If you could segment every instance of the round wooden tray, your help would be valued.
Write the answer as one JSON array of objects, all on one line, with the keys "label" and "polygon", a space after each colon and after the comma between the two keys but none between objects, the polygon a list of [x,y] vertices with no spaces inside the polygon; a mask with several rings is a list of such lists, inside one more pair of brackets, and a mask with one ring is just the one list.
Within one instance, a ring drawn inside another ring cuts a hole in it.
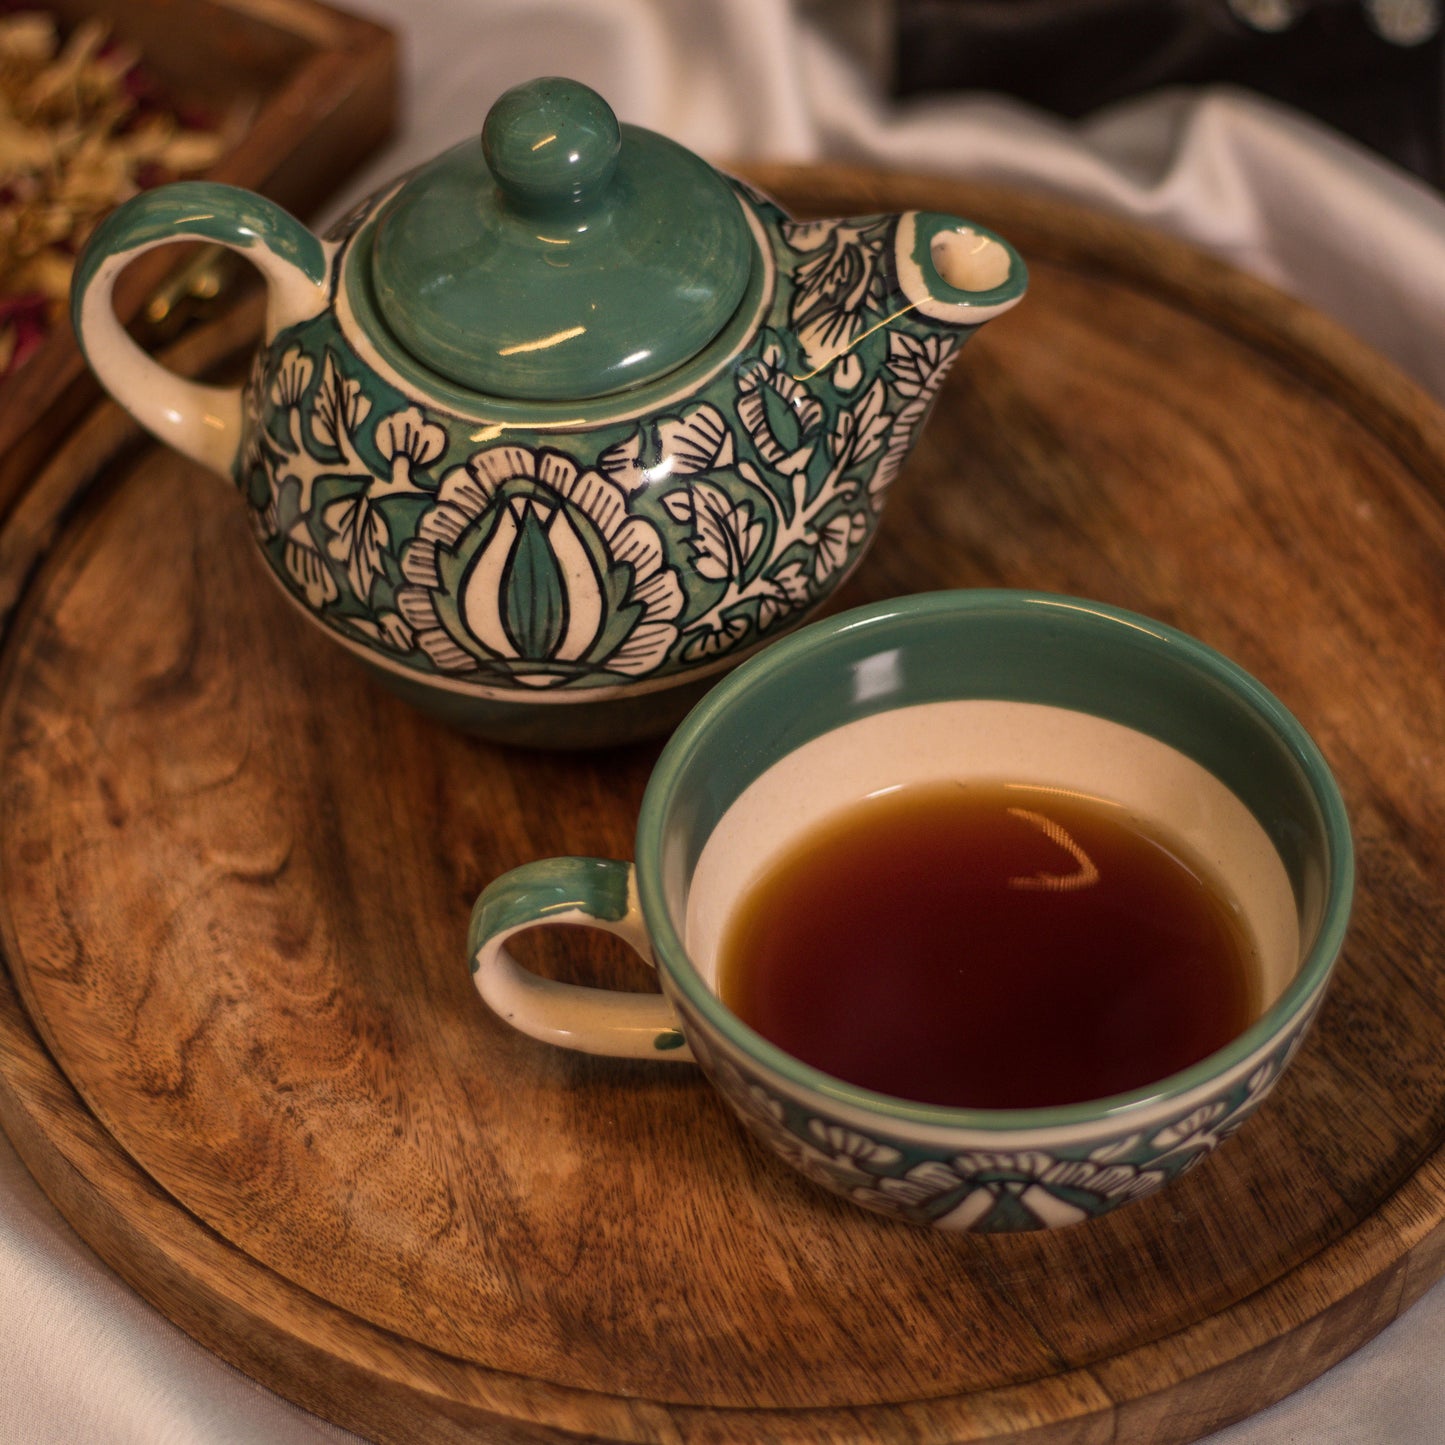
[{"label": "round wooden tray", "polygon": [[[1033,268],[1031,297],[969,345],[841,606],[926,587],[1016,584],[1093,596],[1171,621],[1234,655],[1296,710],[1336,766],[1358,830],[1360,901],[1337,983],[1293,1072],[1242,1134],[1175,1187],[1099,1222],[1047,1235],[939,1237],[886,1223],[823,1194],[748,1143],[702,1079],[685,1067],[596,1060],[537,1045],[491,1018],[473,992],[463,948],[472,897],[492,876],[527,858],[569,852],[624,856],[655,745],[587,757],[507,751],[443,730],[376,688],[265,581],[235,497],[100,408],[23,493],[0,498],[0,1120],[74,1228],[151,1302],[226,1359],[318,1413],[384,1441],[601,1439],[668,1442],[1189,1440],[1276,1400],[1369,1338],[1445,1271],[1445,976],[1439,966],[1445,931],[1445,422],[1418,390],[1317,315],[1174,242],[1053,203],[972,186],[838,170],[770,171],[758,179],[807,214],[926,208],[964,213],[1011,236]],[[603,939],[569,933],[540,943],[531,961],[554,973],[637,985],[641,969]],[[197,367],[235,354],[255,311],[192,340],[183,359]]]}]

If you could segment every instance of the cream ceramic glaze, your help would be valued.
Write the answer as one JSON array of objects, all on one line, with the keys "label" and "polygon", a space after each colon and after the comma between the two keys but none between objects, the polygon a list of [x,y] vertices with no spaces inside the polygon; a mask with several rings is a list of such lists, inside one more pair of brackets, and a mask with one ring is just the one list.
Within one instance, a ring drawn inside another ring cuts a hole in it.
[{"label": "cream ceramic glaze", "polygon": [[717,952],[723,930],[740,896],[799,835],[859,799],[918,783],[956,780],[1026,784],[1094,798],[1148,823],[1210,867],[1246,923],[1261,971],[1261,1011],[1277,1001],[1299,966],[1299,926],[1289,881],[1278,855],[1254,816],[1218,779],[1180,752],[1144,734],[1095,716],[1034,704],[990,700],[927,704],[860,719],[817,739],[780,761],[749,786],[715,828],[698,862],[687,898],[670,901],[674,915],[685,916],[688,954],[709,986],[717,990]]},{"label": "cream ceramic glaze", "polygon": [[948,284],[961,291],[974,292],[992,290],[1006,283],[1011,265],[1007,251],[995,241],[970,229],[941,232],[930,244],[930,255],[935,268]]}]

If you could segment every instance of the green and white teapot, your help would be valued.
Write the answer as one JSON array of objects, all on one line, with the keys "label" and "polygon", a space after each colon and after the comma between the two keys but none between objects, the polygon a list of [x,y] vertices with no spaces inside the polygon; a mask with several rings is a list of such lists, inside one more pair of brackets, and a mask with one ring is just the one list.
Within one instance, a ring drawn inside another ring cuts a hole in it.
[{"label": "green and white teapot", "polygon": [[[953,216],[922,213],[794,222],[768,200],[657,133],[625,125],[585,86],[549,77],[513,88],[492,107],[482,132],[367,199],[321,240],[269,200],[219,183],[177,183],[135,196],[99,226],[77,267],[71,308],[79,341],[100,382],[154,435],[236,482],[273,575],[302,610],[407,697],[452,721],[504,742],[571,746],[610,743],[666,729],[722,670],[813,613],[869,545],[886,494],[963,339],[1021,299],[1027,275],[1018,254],[993,233]],[[214,387],[179,378],[143,353],[117,322],[110,295],[119,272],[143,250],[175,240],[215,241],[244,253],[269,284],[267,332],[244,388]]]}]

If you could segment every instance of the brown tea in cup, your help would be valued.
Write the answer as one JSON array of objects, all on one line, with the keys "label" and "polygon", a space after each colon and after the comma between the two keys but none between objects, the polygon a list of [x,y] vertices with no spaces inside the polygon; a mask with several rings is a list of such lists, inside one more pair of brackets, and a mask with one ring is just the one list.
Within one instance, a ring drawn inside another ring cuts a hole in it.
[{"label": "brown tea in cup", "polygon": [[1241,1035],[1261,1010],[1260,968],[1252,935],[1223,883],[1182,841],[1102,798],[1063,788],[1003,783],[930,782],[892,789],[844,808],[792,842],[740,898],[722,936],[718,972],[720,997],[739,1018],[786,1052],[834,1077],[893,1096],[937,1105],[999,1109],[1057,1106],[1121,1093],[1175,1074]]}]

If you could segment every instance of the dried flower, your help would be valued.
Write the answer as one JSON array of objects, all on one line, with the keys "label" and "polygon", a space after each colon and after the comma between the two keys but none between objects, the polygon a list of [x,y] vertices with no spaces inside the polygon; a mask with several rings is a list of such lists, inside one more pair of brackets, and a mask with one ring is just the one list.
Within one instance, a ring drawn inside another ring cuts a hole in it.
[{"label": "dried flower", "polygon": [[145,187],[208,170],[235,139],[239,116],[226,125],[182,123],[175,112],[157,99],[135,48],[114,39],[106,22],[90,18],[64,36],[54,17],[40,10],[0,14],[0,379],[16,369],[34,351],[66,304],[75,256],[99,220],[113,207]]}]

